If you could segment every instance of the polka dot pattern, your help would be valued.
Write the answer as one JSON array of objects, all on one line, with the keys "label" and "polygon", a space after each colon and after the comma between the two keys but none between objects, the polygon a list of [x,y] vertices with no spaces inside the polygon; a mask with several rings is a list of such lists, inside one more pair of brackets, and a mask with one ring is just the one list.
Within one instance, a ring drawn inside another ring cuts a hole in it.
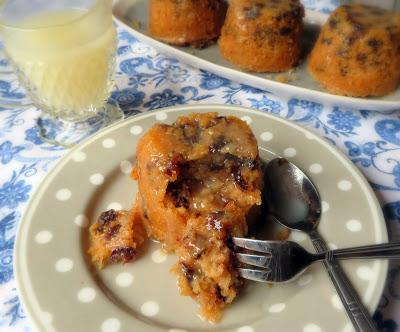
[{"label": "polka dot pattern", "polygon": [[342,191],[348,191],[352,189],[352,183],[350,181],[346,180],[341,180],[340,182],[339,180],[337,187],[338,185],[338,188]]},{"label": "polka dot pattern", "polygon": [[244,326],[239,328],[238,327],[237,332],[255,332],[253,328],[249,326]]},{"label": "polka dot pattern", "polygon": [[241,120],[245,122],[249,125],[252,123],[252,119],[248,116],[243,116],[242,115]]},{"label": "polka dot pattern", "polygon": [[74,222],[77,226],[82,227],[87,227],[89,223],[89,221],[88,217],[83,214],[79,214],[81,215],[76,216],[74,220]]},{"label": "polka dot pattern", "polygon": [[163,121],[167,119],[167,114],[164,112],[160,112],[156,114],[156,120],[161,121]]},{"label": "polka dot pattern", "polygon": [[72,194],[72,193],[69,189],[65,188],[61,189],[56,192],[56,196],[57,200],[62,201],[67,201],[71,198]]},{"label": "polka dot pattern", "polygon": [[338,295],[336,295],[336,294],[332,296],[331,301],[332,304],[334,308],[338,310],[342,310],[343,309],[343,305]]},{"label": "polka dot pattern", "polygon": [[120,210],[122,210],[122,205],[118,202],[114,202],[110,203],[107,207],[107,210],[109,210],[113,209],[117,211]]},{"label": "polka dot pattern", "polygon": [[102,323],[101,327],[101,331],[104,332],[117,332],[120,330],[121,326],[121,324],[119,320],[115,318],[109,318]]},{"label": "polka dot pattern", "polygon": [[324,201],[321,202],[322,213],[326,213],[330,208],[330,206],[328,202]]},{"label": "polka dot pattern", "polygon": [[121,287],[126,287],[130,286],[133,282],[134,281],[134,277],[131,273],[127,272],[123,272],[119,274],[118,274],[115,281],[116,281],[116,284]]},{"label": "polka dot pattern", "polygon": [[77,297],[79,301],[83,303],[87,303],[91,302],[95,299],[96,295],[96,293],[94,289],[90,287],[86,287],[81,289],[80,289],[77,294]]},{"label": "polka dot pattern", "polygon": [[104,180],[104,176],[103,175],[99,173],[94,173],[96,174],[92,174],[89,179],[91,183],[95,185],[99,185],[103,184]]},{"label": "polka dot pattern", "polygon": [[35,239],[35,241],[39,244],[45,244],[49,243],[52,239],[53,238],[53,234],[49,231],[43,230],[36,234]]},{"label": "polka dot pattern", "polygon": [[272,140],[273,138],[273,134],[270,132],[263,132],[260,136],[261,140],[265,142],[268,142]]},{"label": "polka dot pattern", "polygon": [[317,325],[313,323],[312,323],[305,325],[303,329],[303,332],[322,332],[321,328]]},{"label": "polka dot pattern", "polygon": [[356,272],[358,277],[361,279],[365,281],[368,281],[372,279],[373,277],[373,272],[371,268],[367,266],[362,266],[358,268],[357,268]]},{"label": "polka dot pattern", "polygon": [[157,302],[153,301],[148,301],[141,305],[141,313],[146,316],[148,317],[152,317],[156,315],[159,311],[159,306]]},{"label": "polka dot pattern", "polygon": [[362,223],[358,220],[354,219],[350,219],[346,224],[346,228],[351,232],[358,232],[362,230]]},{"label": "polka dot pattern", "polygon": [[162,263],[166,261],[167,257],[166,253],[161,249],[158,249],[152,253],[152,258],[153,262],[157,263],[158,264]]},{"label": "polka dot pattern", "polygon": [[86,153],[85,153],[81,151],[77,151],[72,154],[72,160],[76,162],[81,162],[85,161],[87,157]]},{"label": "polka dot pattern", "polygon": [[74,265],[72,260],[68,258],[61,258],[56,262],[55,267],[56,271],[63,273],[71,271]]},{"label": "polka dot pattern", "polygon": [[295,157],[297,154],[297,152],[295,148],[291,147],[287,148],[286,148],[283,153],[285,157],[292,158],[290,157]]},{"label": "polka dot pattern", "polygon": [[106,139],[104,139],[102,143],[103,147],[107,149],[114,148],[116,145],[116,143],[114,139],[108,138]]},{"label": "polka dot pattern", "polygon": [[133,167],[130,161],[126,160],[124,160],[120,162],[120,169],[122,173],[129,175],[131,174],[132,168]]},{"label": "polka dot pattern", "polygon": [[283,311],[286,307],[287,306],[283,303],[272,304],[268,309],[268,312],[273,313],[279,313]]},{"label": "polka dot pattern", "polygon": [[323,169],[322,165],[317,163],[310,165],[309,169],[311,173],[315,174],[319,174],[322,173]]},{"label": "polka dot pattern", "polygon": [[130,128],[130,133],[133,135],[139,135],[143,132],[143,128],[142,127],[138,125],[135,125]]}]

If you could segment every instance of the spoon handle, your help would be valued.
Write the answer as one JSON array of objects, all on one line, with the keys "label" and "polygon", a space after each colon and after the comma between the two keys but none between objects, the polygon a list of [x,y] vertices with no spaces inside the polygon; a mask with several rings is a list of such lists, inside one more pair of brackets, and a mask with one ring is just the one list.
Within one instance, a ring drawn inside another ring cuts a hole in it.
[{"label": "spoon handle", "polygon": [[382,258],[400,258],[400,242],[394,242],[390,243],[381,244],[373,245],[363,246],[357,247],[334,250],[329,254],[332,254],[334,258],[339,259],[359,259]]},{"label": "spoon handle", "polygon": [[[349,317],[352,322],[354,327],[357,332],[379,332],[375,325],[370,314],[364,306],[354,288],[345,274],[343,270],[333,256],[330,260],[326,259],[323,262],[328,273],[335,287],[338,294],[342,301],[343,305],[347,312]],[[309,233],[309,235],[318,254],[328,250],[326,243],[316,230]]]}]

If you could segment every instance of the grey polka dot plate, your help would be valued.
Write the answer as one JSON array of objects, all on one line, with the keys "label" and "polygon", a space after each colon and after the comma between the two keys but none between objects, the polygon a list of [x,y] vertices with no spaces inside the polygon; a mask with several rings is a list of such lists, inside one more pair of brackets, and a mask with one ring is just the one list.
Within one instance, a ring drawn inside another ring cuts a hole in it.
[{"label": "grey polka dot plate", "polygon": [[[271,287],[265,284],[249,283],[234,303],[227,309],[221,322],[213,325],[200,319],[194,300],[179,295],[175,277],[169,270],[176,259],[173,255],[164,255],[158,243],[150,243],[141,257],[134,263],[111,266],[99,272],[92,267],[86,254],[88,243],[88,226],[104,210],[110,208],[130,208],[136,192],[136,183],[128,176],[134,160],[136,144],[141,135],[156,122],[173,122],[178,116],[194,112],[216,111],[223,115],[236,115],[249,123],[258,139],[262,157],[268,159],[275,155],[285,156],[302,168],[316,184],[323,200],[323,210],[320,229],[332,248],[383,242],[387,240],[387,232],[379,205],[368,183],[350,161],[328,143],[309,132],[289,122],[259,111],[230,106],[197,105],[176,107],[142,115],[116,124],[100,132],[71,151],[48,175],[32,199],[18,230],[15,252],[15,274],[22,303],[33,325],[40,331],[105,331],[109,332],[126,331],[144,332],[221,331],[250,332],[278,331],[321,332],[351,331],[351,326],[332,285],[321,264],[315,264],[294,282]],[[342,265],[369,309],[374,310],[379,302],[387,272],[387,261],[346,261]],[[312,246],[304,233],[292,233],[291,238],[311,250]]]}]

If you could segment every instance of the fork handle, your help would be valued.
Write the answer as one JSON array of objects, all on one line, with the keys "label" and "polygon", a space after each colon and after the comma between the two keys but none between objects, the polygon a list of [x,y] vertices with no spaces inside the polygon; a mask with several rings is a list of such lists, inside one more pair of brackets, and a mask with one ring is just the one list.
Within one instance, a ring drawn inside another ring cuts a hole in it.
[{"label": "fork handle", "polygon": [[[357,332],[379,332],[375,325],[370,314],[364,306],[354,288],[335,258],[334,260],[333,255],[323,261],[323,262],[341,300],[345,309]],[[315,248],[318,253],[322,253],[328,251],[326,243],[316,230],[309,233],[310,237]]]},{"label": "fork handle", "polygon": [[363,246],[351,248],[339,249],[328,252],[327,251],[327,255],[333,255],[334,258],[339,259],[362,259],[379,258],[383,259],[388,258],[400,258],[400,242],[393,242],[391,243]]}]

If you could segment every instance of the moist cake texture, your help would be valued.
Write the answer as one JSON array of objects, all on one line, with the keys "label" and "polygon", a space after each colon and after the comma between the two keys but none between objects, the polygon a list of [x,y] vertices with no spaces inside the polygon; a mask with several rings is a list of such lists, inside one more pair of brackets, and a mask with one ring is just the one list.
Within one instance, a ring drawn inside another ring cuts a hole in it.
[{"label": "moist cake texture", "polygon": [[[178,118],[173,125],[158,124],[151,128],[139,141],[136,152],[136,165],[132,173],[133,178],[137,180],[139,189],[136,202],[130,216],[136,216],[132,220],[140,220],[148,236],[162,243],[165,250],[176,253],[178,260],[172,270],[177,276],[182,295],[192,296],[200,305],[200,314],[210,321],[217,322],[221,317],[223,308],[234,300],[242,284],[234,263],[231,242],[231,236],[246,236],[248,231],[248,218],[254,208],[261,205],[262,173],[256,140],[248,125],[239,118],[219,116],[215,113],[202,113]],[[110,255],[106,255],[108,259],[98,258],[97,251],[103,247],[105,236],[97,233],[98,224],[91,226],[92,244],[90,252],[94,261],[111,261]],[[141,233],[140,223],[136,222],[129,229]],[[132,243],[126,244],[137,249],[143,242],[140,235],[135,247]]]}]

